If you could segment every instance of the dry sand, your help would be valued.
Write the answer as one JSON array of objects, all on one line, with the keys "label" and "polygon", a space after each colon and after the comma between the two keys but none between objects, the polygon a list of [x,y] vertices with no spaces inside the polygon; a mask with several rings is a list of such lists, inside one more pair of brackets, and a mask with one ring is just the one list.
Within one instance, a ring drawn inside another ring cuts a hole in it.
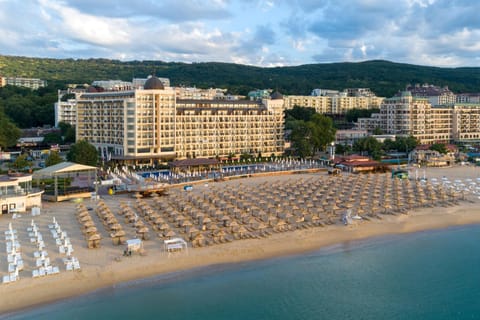
[{"label": "dry sand", "polygon": [[[33,279],[30,274],[34,264],[33,253],[35,246],[28,241],[27,228],[32,218],[28,213],[13,221],[10,216],[0,216],[0,228],[2,238],[0,248],[0,274],[6,274],[7,264],[3,233],[7,228],[8,222],[12,222],[14,228],[18,230],[26,269],[20,273],[21,279],[15,283],[7,284],[0,284],[0,293],[2,300],[0,307],[0,314],[90,292],[119,283],[161,274],[220,264],[263,259],[306,252],[339,243],[384,235],[414,232],[423,230],[443,228],[450,226],[480,223],[479,200],[475,197],[471,197],[469,202],[461,202],[459,206],[421,209],[407,215],[387,216],[381,220],[374,220],[349,226],[335,225],[273,234],[270,238],[241,240],[202,248],[189,248],[188,254],[183,253],[167,256],[162,250],[162,241],[157,238],[145,242],[146,256],[122,257],[123,246],[114,246],[111,242],[96,215],[92,213],[98,228],[103,233],[102,247],[98,249],[88,249],[75,216],[75,203],[45,203],[41,215],[34,218],[46,243],[46,248],[53,264],[60,267],[60,274]],[[67,272],[48,228],[53,216],[70,237],[77,257],[81,264],[81,271]],[[443,169],[426,169],[427,177],[477,178],[480,168],[470,167],[454,167]],[[242,184],[256,184],[267,180],[292,179],[303,177],[303,175],[241,179]],[[105,202],[114,209],[119,203],[119,196],[105,198]],[[125,225],[128,237],[133,237],[135,233],[133,227]],[[88,206],[96,205],[89,200],[84,203]],[[239,181],[222,182],[226,186]],[[135,199],[124,198],[126,201]]]}]

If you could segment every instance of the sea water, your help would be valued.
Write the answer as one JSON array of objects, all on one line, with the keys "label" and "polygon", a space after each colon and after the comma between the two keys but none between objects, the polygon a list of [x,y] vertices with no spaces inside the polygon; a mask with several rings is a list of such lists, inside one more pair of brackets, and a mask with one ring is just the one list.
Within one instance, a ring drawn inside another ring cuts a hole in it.
[{"label": "sea water", "polygon": [[91,294],[14,314],[4,315],[8,319],[219,319],[440,319],[480,319],[480,226],[476,225],[370,239],[363,241],[348,242],[307,254],[256,262],[218,266],[182,273],[171,274],[120,285]]}]

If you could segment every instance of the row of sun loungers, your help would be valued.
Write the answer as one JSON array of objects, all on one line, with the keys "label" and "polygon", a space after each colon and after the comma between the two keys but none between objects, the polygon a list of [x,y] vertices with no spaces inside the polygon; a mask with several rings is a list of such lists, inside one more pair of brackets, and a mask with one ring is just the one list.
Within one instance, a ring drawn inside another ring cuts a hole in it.
[{"label": "row of sun loungers", "polygon": [[32,269],[32,277],[35,278],[42,277],[47,275],[51,275],[58,274],[59,270],[58,266],[51,265],[50,256],[49,258],[48,253],[45,249],[45,245],[43,239],[43,237],[34,221],[32,219],[31,225],[27,229],[31,238],[31,242],[37,244],[37,248],[38,250],[34,252],[35,264],[38,269]]},{"label": "row of sun loungers", "polygon": [[50,232],[55,240],[59,250],[59,254],[65,254],[67,258],[63,258],[66,270],[67,271],[80,270],[80,264],[77,258],[73,256],[74,250],[69,237],[66,232],[61,229],[61,227],[53,216],[53,224],[49,225]]},{"label": "row of sun loungers", "polygon": [[8,274],[3,276],[3,283],[7,283],[16,282],[19,278],[19,271],[23,270],[24,266],[22,257],[21,252],[21,247],[18,241],[17,229],[13,229],[11,222],[9,225],[9,229],[5,232],[6,248],[8,263]]}]

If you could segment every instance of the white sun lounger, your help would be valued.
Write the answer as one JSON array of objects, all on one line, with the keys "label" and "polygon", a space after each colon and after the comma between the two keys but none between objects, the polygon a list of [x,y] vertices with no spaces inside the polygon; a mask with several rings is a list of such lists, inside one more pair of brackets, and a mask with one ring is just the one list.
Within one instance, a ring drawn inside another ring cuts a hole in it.
[{"label": "white sun lounger", "polygon": [[60,273],[59,268],[58,266],[54,266],[52,269],[52,274],[59,274]]}]

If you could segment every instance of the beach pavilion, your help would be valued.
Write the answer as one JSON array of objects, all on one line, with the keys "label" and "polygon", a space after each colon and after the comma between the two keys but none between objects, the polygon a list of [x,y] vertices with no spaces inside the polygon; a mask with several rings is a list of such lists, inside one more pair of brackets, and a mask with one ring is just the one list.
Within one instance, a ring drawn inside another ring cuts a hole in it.
[{"label": "beach pavilion", "polygon": [[170,253],[185,250],[188,254],[188,247],[187,243],[184,239],[176,237],[166,240],[164,240],[164,251],[168,253]]},{"label": "beach pavilion", "polygon": [[[43,179],[53,179],[53,189],[45,190],[43,197],[44,200],[56,202],[79,198],[89,198],[92,196],[92,192],[96,191],[96,184],[93,183],[97,181],[97,168],[93,166],[89,166],[71,162],[64,162],[33,172],[33,179],[36,179],[38,184]],[[68,178],[78,179],[75,185],[67,186],[66,182]],[[62,178],[62,186],[59,186],[59,178]]]}]

